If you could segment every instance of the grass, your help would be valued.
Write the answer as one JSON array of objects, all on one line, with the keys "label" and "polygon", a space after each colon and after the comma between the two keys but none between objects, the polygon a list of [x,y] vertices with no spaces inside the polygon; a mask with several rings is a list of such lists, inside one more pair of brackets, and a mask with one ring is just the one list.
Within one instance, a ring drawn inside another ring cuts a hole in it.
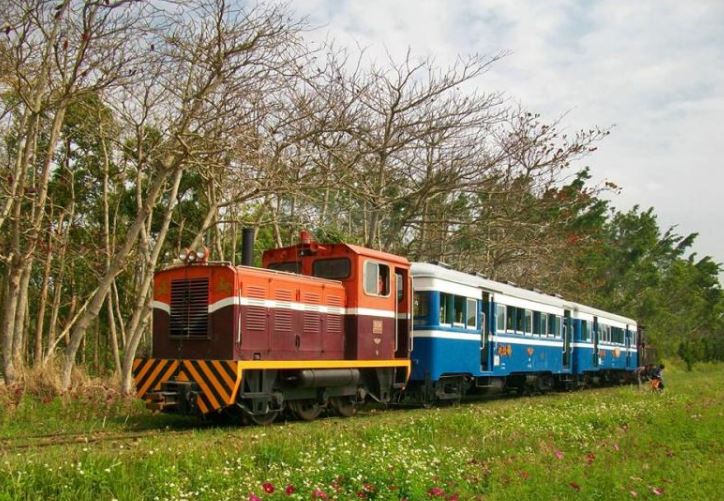
[{"label": "grass", "polygon": [[[4,405],[0,420],[0,499],[245,499],[518,499],[617,499],[628,498],[719,499],[724,483],[724,419],[724,366],[709,365],[692,372],[667,373],[667,391],[659,396],[630,387],[604,388],[573,393],[490,401],[445,408],[386,411],[372,410],[352,419],[327,418],[313,423],[290,422],[269,427],[201,426],[198,420],[147,413],[138,402],[125,402],[104,394],[78,395],[45,403],[22,397],[17,405]],[[98,442],[15,448],[28,435],[81,431],[119,433],[118,439]],[[147,430],[159,432],[124,438],[124,433]]]}]

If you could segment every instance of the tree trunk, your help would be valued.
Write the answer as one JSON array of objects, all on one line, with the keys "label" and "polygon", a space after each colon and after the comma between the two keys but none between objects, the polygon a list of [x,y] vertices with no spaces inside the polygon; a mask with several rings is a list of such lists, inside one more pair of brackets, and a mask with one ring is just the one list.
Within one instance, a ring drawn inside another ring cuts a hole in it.
[{"label": "tree trunk", "polygon": [[[69,388],[71,384],[71,377],[76,355],[90,323],[98,316],[107,295],[117,275],[122,271],[124,263],[141,231],[158,198],[164,184],[170,173],[167,169],[158,173],[156,178],[149,187],[145,201],[138,212],[134,221],[125,236],[125,241],[115,253],[109,267],[99,281],[97,290],[92,296],[87,308],[73,328],[70,335],[70,341],[67,347],[61,375],[61,383],[64,388]],[[173,206],[175,199],[168,205]]]},{"label": "tree trunk", "polygon": [[131,394],[133,390],[132,367],[133,361],[144,330],[144,315],[148,306],[149,294],[154,278],[154,269],[167,235],[168,230],[176,203],[178,191],[183,172],[179,170],[176,175],[169,199],[169,204],[166,208],[163,222],[149,260],[148,270],[137,296],[137,300],[129,327],[129,337],[124,354],[121,377],[121,392],[126,395]]}]

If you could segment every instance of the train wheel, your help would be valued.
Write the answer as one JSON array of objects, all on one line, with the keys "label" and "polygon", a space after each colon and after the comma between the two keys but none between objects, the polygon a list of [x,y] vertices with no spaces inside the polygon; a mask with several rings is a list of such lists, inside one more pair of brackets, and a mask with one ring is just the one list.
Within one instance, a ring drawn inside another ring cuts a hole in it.
[{"label": "train wheel", "polygon": [[278,411],[270,411],[265,414],[255,415],[249,415],[248,417],[251,422],[257,425],[266,426],[272,424],[277,417],[279,413]]},{"label": "train wheel", "polygon": [[295,400],[288,403],[290,410],[299,418],[306,421],[313,421],[321,414],[322,408],[315,400]]},{"label": "train wheel", "polygon": [[357,406],[355,402],[349,397],[336,397],[330,399],[330,405],[337,415],[344,417],[350,417],[354,416],[357,412]]}]

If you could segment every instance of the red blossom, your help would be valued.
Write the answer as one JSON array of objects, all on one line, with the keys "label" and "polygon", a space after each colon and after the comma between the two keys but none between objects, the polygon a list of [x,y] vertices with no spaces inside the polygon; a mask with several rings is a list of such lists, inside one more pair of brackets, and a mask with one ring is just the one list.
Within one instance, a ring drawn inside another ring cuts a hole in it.
[{"label": "red blossom", "polygon": [[270,494],[274,492],[276,490],[275,489],[272,483],[268,482],[264,482],[262,485],[263,489],[265,492]]},{"label": "red blossom", "polygon": [[594,461],[596,457],[594,453],[590,452],[588,452],[585,457],[585,460],[588,465],[591,465]]},{"label": "red blossom", "polygon": [[365,482],[363,485],[363,490],[366,492],[371,492],[369,493],[375,492],[376,489],[374,485],[368,482]]},{"label": "red blossom", "polygon": [[427,492],[429,496],[434,497],[442,497],[446,494],[445,493],[443,489],[439,487],[432,487]]},{"label": "red blossom", "polygon": [[661,496],[664,492],[664,489],[659,487],[652,486],[651,489],[652,493],[657,496]]},{"label": "red blossom", "polygon": [[572,488],[577,491],[580,491],[581,489],[580,485],[575,482],[570,482],[569,485]]},{"label": "red blossom", "polygon": [[519,473],[521,478],[525,480],[527,480],[530,476],[528,472],[524,470],[521,470]]},{"label": "red blossom", "polygon": [[290,484],[285,487],[285,494],[288,496],[296,492],[296,490],[294,486]]},{"label": "red blossom", "polygon": [[248,501],[262,501],[261,498],[256,495],[252,493],[250,493],[248,499]]},{"label": "red blossom", "polygon": [[312,498],[315,499],[328,499],[328,495],[325,492],[318,488],[315,488],[313,492],[312,493]]},{"label": "red blossom", "polygon": [[458,493],[454,493],[446,498],[446,501],[459,501],[459,495]]},{"label": "red blossom", "polygon": [[367,499],[367,493],[361,490],[356,493],[357,498],[362,499]]}]

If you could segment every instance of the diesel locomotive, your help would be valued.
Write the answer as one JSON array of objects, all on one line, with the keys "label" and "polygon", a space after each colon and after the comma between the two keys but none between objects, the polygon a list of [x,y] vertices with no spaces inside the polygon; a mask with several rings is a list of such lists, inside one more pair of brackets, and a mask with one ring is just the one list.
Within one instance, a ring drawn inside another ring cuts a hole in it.
[{"label": "diesel locomotive", "polygon": [[138,394],[152,410],[199,414],[209,417],[233,414],[256,424],[270,424],[283,411],[311,421],[326,410],[342,416],[353,416],[359,405],[370,399],[384,404],[404,401],[428,404],[496,390],[536,391],[583,385],[594,381],[622,381],[636,369],[643,342],[635,321],[553,296],[457,271],[438,264],[412,263],[399,256],[345,243],[319,244],[303,231],[298,245],[264,251],[261,268],[251,266],[252,231],[243,231],[243,265],[209,261],[207,252],[183,251],[180,264],[157,271],[154,280],[152,357],[135,359],[133,369]]}]

